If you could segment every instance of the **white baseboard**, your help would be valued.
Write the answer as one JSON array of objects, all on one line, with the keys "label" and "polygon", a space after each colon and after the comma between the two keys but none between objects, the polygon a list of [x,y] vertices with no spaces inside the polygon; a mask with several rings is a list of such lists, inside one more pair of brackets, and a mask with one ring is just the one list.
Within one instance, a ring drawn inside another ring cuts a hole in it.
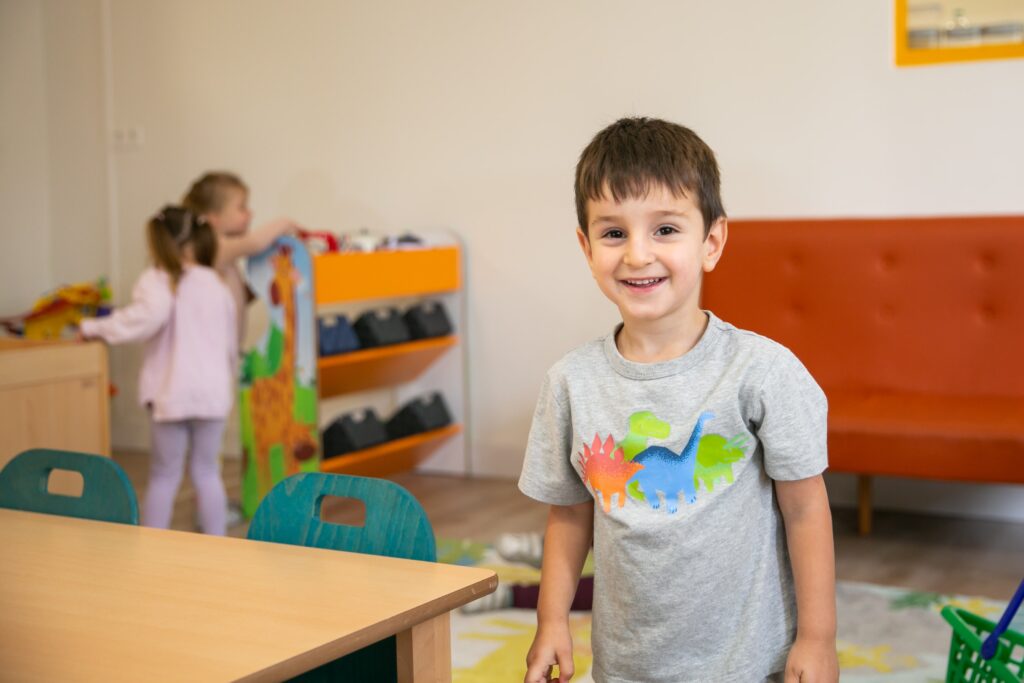
[{"label": "white baseboard", "polygon": [[[873,495],[873,509],[899,511],[1024,523],[1024,486],[993,484],[975,484],[889,477],[874,477],[872,489]],[[857,502],[856,475],[835,473],[827,473],[825,477],[831,504],[838,507],[855,507]]]}]

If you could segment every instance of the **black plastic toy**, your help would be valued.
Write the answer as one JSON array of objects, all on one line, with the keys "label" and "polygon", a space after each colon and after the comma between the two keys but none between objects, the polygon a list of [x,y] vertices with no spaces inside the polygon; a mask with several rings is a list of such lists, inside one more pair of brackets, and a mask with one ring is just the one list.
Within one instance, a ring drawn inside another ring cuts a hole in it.
[{"label": "black plastic toy", "polygon": [[359,316],[354,325],[355,331],[363,347],[375,347],[406,342],[410,340],[410,334],[405,322],[397,309],[391,307],[385,311],[368,311]]},{"label": "black plastic toy", "polygon": [[403,316],[412,338],[417,339],[445,336],[451,334],[452,326],[444,307],[440,302],[428,301],[413,306],[406,311]]},{"label": "black plastic toy", "polygon": [[388,440],[388,434],[383,424],[373,409],[367,409],[362,411],[362,419],[357,419],[359,413],[348,413],[334,420],[324,432],[322,438],[324,457],[331,457],[372,447]]},{"label": "black plastic toy", "polygon": [[439,393],[433,393],[429,398],[423,397],[410,401],[388,420],[386,427],[388,435],[391,439],[396,439],[427,431],[441,428],[451,423],[451,417],[443,398]]}]

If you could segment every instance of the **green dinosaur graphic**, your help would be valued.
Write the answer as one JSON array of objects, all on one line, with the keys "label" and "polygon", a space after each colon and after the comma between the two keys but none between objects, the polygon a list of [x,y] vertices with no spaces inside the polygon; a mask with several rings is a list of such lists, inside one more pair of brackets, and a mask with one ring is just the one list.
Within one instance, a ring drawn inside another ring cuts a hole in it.
[{"label": "green dinosaur graphic", "polygon": [[[748,438],[744,433],[727,440],[724,436],[712,433],[703,435],[700,439],[697,452],[694,475],[694,486],[697,490],[702,483],[706,491],[713,492],[715,484],[723,481],[730,485],[734,480],[732,464],[743,459]],[[658,418],[650,411],[641,411],[632,414],[629,419],[629,431],[618,445],[622,449],[625,462],[632,461],[634,457],[646,449],[650,439],[666,440],[669,436],[671,429],[670,424]],[[634,481],[627,486],[627,494],[636,500],[644,501],[645,497],[639,486],[638,482]]]},{"label": "green dinosaur graphic", "polygon": [[[629,419],[629,430],[626,436],[617,446],[622,449],[625,463],[631,461],[636,455],[645,450],[650,438],[667,439],[671,430],[670,424],[659,419],[651,411],[641,411],[632,414]],[[627,486],[627,492],[630,497],[642,501],[646,499],[637,482],[633,482]]]},{"label": "green dinosaur graphic", "polygon": [[748,439],[747,435],[741,434],[727,441],[724,436],[716,434],[706,434],[701,439],[698,446],[694,478],[696,488],[703,484],[709,493],[714,490],[714,484],[722,480],[729,484],[733,483],[734,479],[732,464],[742,459],[745,455],[744,449]]}]

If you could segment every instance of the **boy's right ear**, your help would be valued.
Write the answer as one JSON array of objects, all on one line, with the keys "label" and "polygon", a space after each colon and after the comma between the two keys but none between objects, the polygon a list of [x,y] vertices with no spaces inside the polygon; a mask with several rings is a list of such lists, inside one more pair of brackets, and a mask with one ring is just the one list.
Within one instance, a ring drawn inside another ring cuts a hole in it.
[{"label": "boy's right ear", "polygon": [[578,226],[576,232],[580,246],[583,251],[588,263],[590,263],[592,254],[588,235]]}]

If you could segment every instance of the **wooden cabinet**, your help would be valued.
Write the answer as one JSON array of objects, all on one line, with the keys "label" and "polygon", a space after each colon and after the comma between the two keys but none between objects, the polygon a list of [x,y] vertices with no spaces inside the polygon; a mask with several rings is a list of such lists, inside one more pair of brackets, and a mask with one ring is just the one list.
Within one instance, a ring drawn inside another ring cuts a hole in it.
[{"label": "wooden cabinet", "polygon": [[107,350],[100,342],[77,343],[68,341],[42,342],[13,339],[0,339],[0,468],[21,451],[33,448],[48,448],[78,451],[109,456],[109,392]]}]

